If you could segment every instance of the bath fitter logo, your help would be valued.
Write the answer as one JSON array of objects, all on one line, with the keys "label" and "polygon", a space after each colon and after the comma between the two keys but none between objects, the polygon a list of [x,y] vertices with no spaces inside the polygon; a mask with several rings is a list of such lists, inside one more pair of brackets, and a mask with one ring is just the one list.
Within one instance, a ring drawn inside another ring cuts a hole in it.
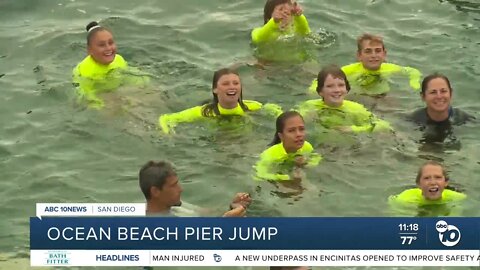
[{"label": "bath fitter logo", "polygon": [[47,251],[46,254],[46,265],[70,265],[70,253],[66,251]]}]

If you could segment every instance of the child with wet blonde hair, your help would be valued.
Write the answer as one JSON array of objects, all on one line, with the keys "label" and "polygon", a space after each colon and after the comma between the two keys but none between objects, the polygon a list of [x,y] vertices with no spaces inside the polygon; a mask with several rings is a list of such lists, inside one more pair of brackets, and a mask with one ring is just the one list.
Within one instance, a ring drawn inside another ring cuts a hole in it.
[{"label": "child with wet blonde hair", "polygon": [[426,161],[417,172],[416,181],[417,188],[408,189],[397,195],[390,196],[389,201],[405,204],[427,205],[436,204],[444,204],[452,202],[457,202],[465,199],[466,195],[446,188],[449,183],[449,177],[443,165],[435,161]]}]

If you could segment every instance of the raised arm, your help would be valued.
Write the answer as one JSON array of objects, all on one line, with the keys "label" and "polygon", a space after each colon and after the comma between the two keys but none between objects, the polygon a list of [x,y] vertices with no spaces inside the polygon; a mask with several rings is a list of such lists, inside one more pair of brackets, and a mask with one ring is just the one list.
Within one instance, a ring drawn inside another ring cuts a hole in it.
[{"label": "raised arm", "polygon": [[278,35],[279,25],[272,17],[266,24],[261,27],[256,28],[252,31],[251,35],[252,43],[257,45],[274,39],[279,36]]},{"label": "raised arm", "polygon": [[159,118],[159,126],[163,132],[163,133],[167,134],[174,133],[174,128],[178,123],[187,122],[192,122],[203,118],[202,114],[202,110],[203,106],[197,106],[192,108],[180,112],[168,114],[161,115]]},{"label": "raised arm", "polygon": [[294,16],[295,31],[297,34],[306,35],[310,33],[311,31],[307,20],[305,16],[306,15],[300,14],[302,15]]}]

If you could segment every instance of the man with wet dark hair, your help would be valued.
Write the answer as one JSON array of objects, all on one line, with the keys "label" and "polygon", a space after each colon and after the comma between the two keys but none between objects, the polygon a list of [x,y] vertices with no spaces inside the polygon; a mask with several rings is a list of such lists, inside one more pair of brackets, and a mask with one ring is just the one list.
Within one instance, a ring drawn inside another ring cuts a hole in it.
[{"label": "man with wet dark hair", "polygon": [[[173,165],[167,161],[161,161],[157,162],[153,161],[149,161],[140,169],[139,176],[139,185],[147,201],[146,210],[147,214],[173,215],[170,208],[182,205],[181,198],[181,194],[183,190],[179,182],[179,179]],[[230,217],[245,216],[247,208],[251,201],[250,196],[246,193],[237,193],[232,201],[230,205],[230,210],[224,213],[223,216]]]}]

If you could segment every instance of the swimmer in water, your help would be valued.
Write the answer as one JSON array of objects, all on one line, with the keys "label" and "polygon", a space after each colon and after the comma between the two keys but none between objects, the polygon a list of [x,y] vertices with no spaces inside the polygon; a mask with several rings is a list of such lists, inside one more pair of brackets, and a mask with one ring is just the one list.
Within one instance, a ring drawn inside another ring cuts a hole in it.
[{"label": "swimmer in water", "polygon": [[307,19],[303,13],[303,9],[296,1],[290,0],[267,0],[264,9],[264,26],[253,29],[251,33],[251,44],[254,45],[254,54],[258,61],[257,65],[263,67],[273,62],[301,63],[309,60],[313,60],[312,55],[313,52],[309,50],[309,43],[306,37],[310,35],[311,31]]},{"label": "swimmer in water", "polygon": [[424,206],[425,205],[438,205],[458,202],[466,199],[467,195],[452,190],[446,189],[449,183],[449,178],[445,169],[441,164],[435,161],[426,161],[420,168],[416,177],[416,188],[408,189],[397,195],[390,196],[388,201],[392,204]]},{"label": "swimmer in water", "polygon": [[451,107],[451,102],[453,89],[448,78],[444,75],[438,73],[434,73],[425,77],[422,82],[421,93],[421,98],[425,103],[426,107],[418,109],[409,116],[409,119],[419,125],[424,134],[423,141],[428,143],[431,142],[442,142],[449,137],[453,137],[453,126],[457,126],[463,124],[476,118],[459,109]]},{"label": "swimmer in water", "polygon": [[298,110],[306,119],[313,119],[322,126],[328,129],[336,129],[345,132],[367,132],[391,130],[389,123],[383,120],[379,119],[362,105],[358,103],[344,99],[350,88],[349,82],[344,72],[337,66],[332,65],[324,68],[319,72],[317,79],[318,82],[316,92],[322,97],[321,99],[309,100],[299,105]]},{"label": "swimmer in water", "polygon": [[281,107],[275,104],[261,104],[260,102],[248,100],[243,100],[242,95],[242,85],[238,73],[232,69],[223,68],[214,73],[212,85],[212,91],[213,99],[210,103],[184,110],[180,112],[168,114],[164,114],[159,117],[159,125],[161,129],[165,134],[174,133],[174,127],[178,124],[184,122],[192,122],[204,119],[212,118],[216,118],[220,116],[243,116],[250,112],[258,111],[262,109],[275,116],[282,113]]},{"label": "swimmer in water", "polygon": [[84,102],[88,103],[89,107],[98,109],[104,107],[104,102],[97,94],[112,91],[124,84],[132,84],[136,85],[143,84],[149,79],[144,76],[135,76],[132,74],[123,74],[118,71],[127,71],[128,64],[121,55],[117,54],[117,47],[113,35],[109,30],[95,22],[91,22],[86,26],[87,34],[87,46],[88,56],[77,65],[73,71],[73,81],[77,88],[77,92],[78,100]]},{"label": "swimmer in water", "polygon": [[313,146],[308,142],[304,140],[306,135],[305,126],[302,116],[297,112],[293,111],[288,111],[277,117],[276,124],[276,130],[273,141],[270,143],[270,147],[260,155],[260,159],[256,165],[256,178],[260,180],[272,180],[276,181],[301,180],[302,176],[301,168],[308,166],[315,166],[321,161],[321,156],[313,151]]},{"label": "swimmer in water", "polygon": [[256,45],[275,41],[281,36],[294,34],[304,36],[311,32],[306,18],[303,14],[303,8],[296,2],[292,2],[292,0],[267,0],[267,1],[264,7],[264,26],[256,28],[251,32],[252,43]]},{"label": "swimmer in water", "polygon": [[[146,215],[167,216],[175,216],[177,212],[181,214],[181,210],[176,212],[174,210],[182,205],[181,196],[183,189],[180,184],[175,168],[170,162],[164,161],[157,162],[153,161],[149,161],[139,170],[139,182],[140,188],[144,195],[147,202],[146,209]],[[230,205],[230,210],[223,214],[224,217],[240,217],[245,216],[247,208],[252,201],[248,193],[237,193],[232,201]]]},{"label": "swimmer in water", "polygon": [[[390,91],[388,79],[395,74],[403,74],[409,76],[409,83],[411,88],[417,91],[420,89],[421,72],[415,68],[405,67],[390,63],[385,63],[387,52],[383,40],[380,36],[369,34],[364,34],[357,38],[357,58],[359,62],[344,66],[341,68],[356,91],[358,90],[360,94],[372,96],[382,96]],[[317,80],[314,80],[309,89],[310,92],[315,92],[317,88]]]}]

